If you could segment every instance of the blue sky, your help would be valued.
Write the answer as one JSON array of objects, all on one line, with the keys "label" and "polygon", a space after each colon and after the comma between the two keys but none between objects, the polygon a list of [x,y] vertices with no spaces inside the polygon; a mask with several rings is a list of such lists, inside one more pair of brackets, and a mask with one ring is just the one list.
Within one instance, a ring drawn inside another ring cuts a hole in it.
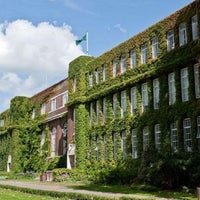
[{"label": "blue sky", "polygon": [[0,103],[0,113],[9,107],[10,99],[16,96],[31,96],[62,79],[64,79],[67,75],[68,66],[69,62],[78,56],[84,54],[86,50],[86,46],[85,41],[78,46],[75,45],[75,40],[81,38],[88,30],[89,36],[89,54],[93,56],[98,56],[143,30],[192,2],[192,0],[168,0],[164,1],[158,0],[108,0],[32,0],[0,0]]}]

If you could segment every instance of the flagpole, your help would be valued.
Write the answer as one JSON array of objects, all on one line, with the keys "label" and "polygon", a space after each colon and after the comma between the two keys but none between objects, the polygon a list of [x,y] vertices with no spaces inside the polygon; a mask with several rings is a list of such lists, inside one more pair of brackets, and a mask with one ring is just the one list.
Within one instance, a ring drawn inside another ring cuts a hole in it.
[{"label": "flagpole", "polygon": [[89,54],[89,50],[88,39],[88,32],[86,32],[86,54],[88,55]]}]

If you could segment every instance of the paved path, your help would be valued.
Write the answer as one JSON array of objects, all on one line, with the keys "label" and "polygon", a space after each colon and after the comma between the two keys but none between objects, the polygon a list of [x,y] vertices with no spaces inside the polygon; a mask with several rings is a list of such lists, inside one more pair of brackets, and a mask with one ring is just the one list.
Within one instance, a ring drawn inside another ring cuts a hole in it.
[{"label": "paved path", "polygon": [[81,190],[70,188],[66,186],[55,184],[39,182],[25,182],[21,181],[5,180],[1,180],[0,183],[0,185],[4,185],[15,186],[24,188],[28,188],[40,190],[53,191],[69,193],[76,193],[92,195],[98,196],[109,197],[107,198],[117,199],[123,196],[130,197],[132,197],[140,199],[145,199],[166,200],[170,200],[166,198],[160,198],[152,196],[145,196],[137,194],[126,194],[116,193],[100,192],[84,190]]}]

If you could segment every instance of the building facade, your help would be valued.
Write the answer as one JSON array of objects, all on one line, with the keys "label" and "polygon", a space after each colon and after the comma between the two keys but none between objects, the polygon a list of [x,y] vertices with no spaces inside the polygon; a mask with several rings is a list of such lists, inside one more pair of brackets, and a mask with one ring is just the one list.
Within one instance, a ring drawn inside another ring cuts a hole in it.
[{"label": "building facade", "polygon": [[69,134],[73,136],[72,141],[75,142],[76,148],[75,166],[79,168],[86,168],[87,161],[91,163],[97,163],[114,161],[115,162],[128,158],[136,159],[141,157],[142,154],[152,148],[160,152],[169,151],[175,154],[183,152],[188,153],[195,152],[199,152],[200,126],[200,45],[200,1],[195,1],[140,33],[100,56],[96,58],[85,56],[81,56],[70,63],[69,72],[69,100],[68,104],[69,118],[68,117]]},{"label": "building facade", "polygon": [[53,161],[55,166],[60,162],[59,166],[71,168],[70,163],[67,163],[67,157],[66,157],[68,149],[67,144],[68,131],[67,124],[67,109],[66,105],[68,100],[68,78],[62,80],[48,88],[29,98],[25,97],[16,97],[11,100],[10,108],[6,112],[1,113],[0,118],[1,125],[0,130],[0,157],[1,155],[0,166],[1,170],[14,171],[43,171],[48,168],[51,164]]}]

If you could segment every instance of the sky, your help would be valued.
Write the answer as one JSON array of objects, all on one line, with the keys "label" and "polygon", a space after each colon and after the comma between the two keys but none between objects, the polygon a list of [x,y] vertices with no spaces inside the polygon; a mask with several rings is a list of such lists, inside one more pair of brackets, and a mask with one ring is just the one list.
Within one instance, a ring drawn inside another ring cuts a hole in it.
[{"label": "sky", "polygon": [[0,0],[0,113],[9,108],[11,99],[16,96],[25,96],[30,97],[37,93],[67,77],[69,63],[78,56],[86,54],[86,42],[84,41],[77,46],[74,41],[82,38],[88,31],[88,45],[89,55],[97,57],[152,25],[192,2],[193,0],[119,0]]}]

